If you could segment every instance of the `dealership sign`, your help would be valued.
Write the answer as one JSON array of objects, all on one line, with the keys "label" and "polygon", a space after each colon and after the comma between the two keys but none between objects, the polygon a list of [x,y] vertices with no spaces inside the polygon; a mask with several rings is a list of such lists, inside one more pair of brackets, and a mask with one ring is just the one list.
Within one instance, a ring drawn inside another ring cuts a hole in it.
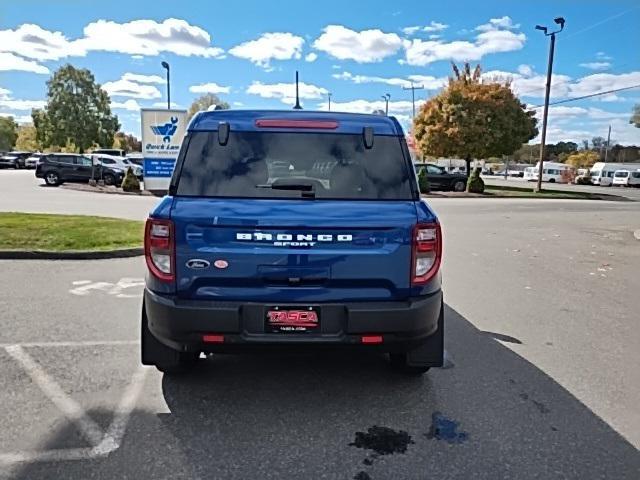
[{"label": "dealership sign", "polygon": [[154,109],[141,109],[142,148],[144,160],[144,181],[146,190],[168,190],[170,178],[173,172],[183,138],[185,134],[187,118],[187,112],[182,110]]}]

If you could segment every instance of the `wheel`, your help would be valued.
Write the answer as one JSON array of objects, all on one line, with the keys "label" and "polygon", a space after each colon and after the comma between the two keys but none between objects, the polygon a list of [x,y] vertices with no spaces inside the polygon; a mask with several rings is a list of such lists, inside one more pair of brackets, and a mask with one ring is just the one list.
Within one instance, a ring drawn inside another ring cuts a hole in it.
[{"label": "wheel", "polygon": [[114,185],[116,180],[115,181],[115,176],[111,174],[105,174],[103,177],[104,183],[109,186]]},{"label": "wheel", "polygon": [[430,366],[417,366],[409,365],[407,361],[408,357],[408,353],[397,353],[393,354],[389,354],[390,365],[393,370],[406,374],[419,375],[423,374],[430,370]]},{"label": "wheel", "polygon": [[199,357],[199,352],[180,352],[165,345],[155,338],[148,327],[148,322],[144,305],[143,303],[141,321],[141,359],[143,365],[153,365],[160,371],[166,374],[181,374],[190,371],[196,363]]},{"label": "wheel", "polygon": [[14,168],[17,170],[21,168],[21,166],[18,160],[17,159],[14,163]]},{"label": "wheel", "polygon": [[58,173],[54,172],[55,171],[51,171],[46,173],[44,179],[46,184],[50,186],[56,186],[60,184],[60,179]]},{"label": "wheel", "polygon": [[552,179],[549,179],[549,183],[555,183],[555,179],[554,178],[550,178]]},{"label": "wheel", "polygon": [[454,182],[452,186],[452,190],[456,192],[464,192],[466,189],[466,184],[465,182],[461,180],[458,180]]}]

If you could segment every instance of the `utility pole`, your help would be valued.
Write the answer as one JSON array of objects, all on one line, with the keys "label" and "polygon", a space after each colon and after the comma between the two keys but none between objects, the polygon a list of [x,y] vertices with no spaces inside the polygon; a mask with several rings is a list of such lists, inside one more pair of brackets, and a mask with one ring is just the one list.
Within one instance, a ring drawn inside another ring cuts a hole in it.
[{"label": "utility pole", "polygon": [[171,110],[170,93],[170,68],[169,64],[165,61],[161,62],[162,67],[166,69],[166,77],[167,97],[167,108]]},{"label": "utility pole", "polygon": [[545,153],[546,132],[547,128],[548,113],[550,92],[553,66],[553,62],[555,46],[555,35],[563,30],[565,23],[565,19],[561,17],[558,17],[553,20],[556,24],[560,25],[560,29],[554,32],[548,33],[548,28],[544,26],[536,25],[536,29],[544,32],[545,36],[550,36],[550,46],[547,73],[544,108],[543,115],[543,123],[541,136],[541,140],[538,175],[537,188],[534,190],[541,193],[542,189],[542,181],[544,169],[543,168]]},{"label": "utility pole", "polygon": [[410,87],[403,87],[403,90],[411,90],[412,92],[412,104],[413,116],[415,119],[415,90],[423,90],[425,86],[421,85],[415,86],[412,81]]},{"label": "utility pole", "polygon": [[327,93],[328,101],[328,111],[331,111],[331,101],[332,93],[330,92]]},{"label": "utility pole", "polygon": [[608,135],[606,144],[605,149],[605,155],[604,162],[606,163],[607,161],[609,148],[610,148],[611,127],[611,125],[610,124],[608,130]]},{"label": "utility pole", "polygon": [[389,105],[390,95],[388,92],[381,97],[385,100],[385,115],[388,116],[388,109]]}]

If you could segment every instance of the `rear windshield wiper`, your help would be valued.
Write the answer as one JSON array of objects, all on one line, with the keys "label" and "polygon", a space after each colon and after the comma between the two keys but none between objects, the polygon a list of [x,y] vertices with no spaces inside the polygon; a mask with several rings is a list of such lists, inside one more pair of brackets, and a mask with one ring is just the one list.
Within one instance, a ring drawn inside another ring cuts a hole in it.
[{"label": "rear windshield wiper", "polygon": [[276,183],[274,184],[260,184],[256,185],[256,188],[260,188],[280,190],[284,190],[301,191],[302,197],[309,198],[315,198],[315,193],[313,184],[303,183]]}]

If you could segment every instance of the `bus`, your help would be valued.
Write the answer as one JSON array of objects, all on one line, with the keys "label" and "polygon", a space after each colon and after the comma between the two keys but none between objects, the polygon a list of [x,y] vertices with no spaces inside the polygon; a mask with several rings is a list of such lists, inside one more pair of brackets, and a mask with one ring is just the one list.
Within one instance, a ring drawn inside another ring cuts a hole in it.
[{"label": "bus", "polygon": [[591,182],[593,185],[608,186],[612,186],[614,175],[617,170],[627,170],[632,171],[640,168],[640,163],[620,163],[596,162],[590,170]]}]

